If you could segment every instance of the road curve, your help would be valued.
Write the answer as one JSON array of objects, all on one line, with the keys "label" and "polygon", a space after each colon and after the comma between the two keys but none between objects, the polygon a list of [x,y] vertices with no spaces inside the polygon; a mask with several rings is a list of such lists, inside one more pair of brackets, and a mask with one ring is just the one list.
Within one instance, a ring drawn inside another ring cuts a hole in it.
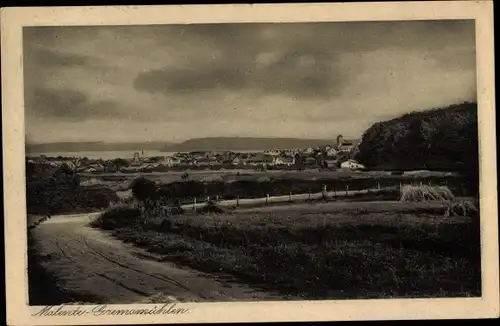
[{"label": "road curve", "polygon": [[256,290],[223,277],[206,274],[168,262],[160,262],[145,251],[119,241],[99,230],[86,226],[97,214],[79,214],[73,215],[55,216],[39,224],[32,232],[36,253],[42,257],[42,267],[55,276],[60,286],[74,293],[88,294],[102,299],[101,303],[118,304],[174,301],[187,302],[273,300],[283,299],[280,295]]}]

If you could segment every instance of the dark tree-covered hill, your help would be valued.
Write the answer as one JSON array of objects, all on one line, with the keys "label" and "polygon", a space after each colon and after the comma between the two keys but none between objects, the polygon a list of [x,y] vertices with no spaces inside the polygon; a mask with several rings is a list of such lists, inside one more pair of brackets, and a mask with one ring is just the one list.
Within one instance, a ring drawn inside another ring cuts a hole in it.
[{"label": "dark tree-covered hill", "polygon": [[479,160],[478,139],[477,104],[467,102],[442,108],[419,112],[413,112],[391,120],[377,123],[372,126],[364,133],[356,158],[368,168],[390,170],[418,170],[422,169],[431,170],[458,171],[471,177],[472,182],[478,179]]}]

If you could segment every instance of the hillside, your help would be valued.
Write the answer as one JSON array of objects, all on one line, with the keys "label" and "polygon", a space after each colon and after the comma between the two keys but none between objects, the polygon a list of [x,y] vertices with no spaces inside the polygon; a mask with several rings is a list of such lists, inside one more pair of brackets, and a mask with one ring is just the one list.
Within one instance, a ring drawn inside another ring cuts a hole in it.
[{"label": "hillside", "polygon": [[58,142],[50,143],[28,144],[26,146],[26,153],[32,153],[57,152],[69,152],[92,151],[115,151],[138,150],[160,150],[170,143],[155,141],[157,142],[124,142],[120,143],[106,142]]},{"label": "hillside", "polygon": [[165,147],[164,151],[174,152],[183,151],[198,151],[211,150],[215,151],[230,150],[252,150],[275,149],[306,148],[310,146],[314,147],[320,145],[332,144],[336,141],[333,139],[329,140],[321,139],[309,139],[287,138],[263,138],[241,137],[215,137],[213,138],[201,138],[191,139],[181,143]]},{"label": "hillside", "polygon": [[357,158],[361,162],[369,168],[406,170],[415,169],[444,170],[452,170],[464,172],[468,174],[477,174],[478,168],[478,140],[477,103],[462,103],[444,108],[434,109],[421,112],[413,112],[388,121],[376,123],[364,133]]}]

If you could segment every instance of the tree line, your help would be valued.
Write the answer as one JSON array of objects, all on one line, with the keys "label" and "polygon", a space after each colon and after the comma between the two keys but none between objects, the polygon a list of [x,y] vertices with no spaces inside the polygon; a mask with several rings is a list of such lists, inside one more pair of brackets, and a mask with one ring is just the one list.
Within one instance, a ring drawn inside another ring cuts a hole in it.
[{"label": "tree line", "polygon": [[479,165],[477,103],[465,102],[447,107],[420,112],[412,112],[391,120],[376,123],[363,134],[361,143],[356,158],[368,168],[388,170],[418,170],[422,169],[431,170],[458,171],[470,177],[472,183],[477,183]]}]

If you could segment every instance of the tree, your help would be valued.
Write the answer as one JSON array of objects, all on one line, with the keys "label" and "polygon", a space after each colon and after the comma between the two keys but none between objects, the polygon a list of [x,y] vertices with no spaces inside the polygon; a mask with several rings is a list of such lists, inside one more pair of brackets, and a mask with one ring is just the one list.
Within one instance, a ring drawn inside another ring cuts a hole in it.
[{"label": "tree", "polygon": [[118,167],[116,168],[127,167],[129,166],[129,162],[126,160],[122,158],[117,158],[113,160],[113,163]]},{"label": "tree", "polygon": [[444,170],[453,170],[474,175],[477,171],[478,162],[477,123],[477,103],[463,103],[444,108],[406,114],[400,117],[387,121],[376,123],[364,133],[362,139],[356,159],[369,168],[406,170],[415,169]]},{"label": "tree", "polygon": [[140,176],[132,181],[130,188],[132,189],[132,193],[135,198],[141,201],[156,199],[157,195],[157,188],[155,182]]}]

